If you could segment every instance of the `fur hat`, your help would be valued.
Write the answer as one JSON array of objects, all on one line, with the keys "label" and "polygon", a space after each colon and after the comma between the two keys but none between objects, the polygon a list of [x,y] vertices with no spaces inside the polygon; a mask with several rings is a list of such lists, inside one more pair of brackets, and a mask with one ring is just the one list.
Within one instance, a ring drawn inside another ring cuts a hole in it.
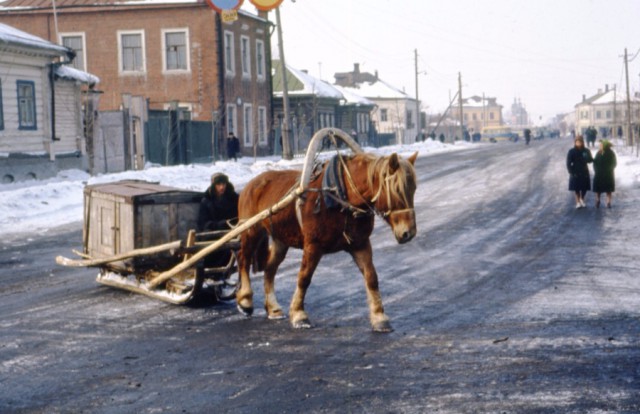
[{"label": "fur hat", "polygon": [[584,139],[582,135],[578,135],[578,137],[577,135],[574,141],[574,143],[578,141],[582,142],[584,145]]},{"label": "fur hat", "polygon": [[211,176],[211,180],[212,184],[222,184],[220,183],[228,184],[229,180],[228,176],[222,173],[215,173]]}]

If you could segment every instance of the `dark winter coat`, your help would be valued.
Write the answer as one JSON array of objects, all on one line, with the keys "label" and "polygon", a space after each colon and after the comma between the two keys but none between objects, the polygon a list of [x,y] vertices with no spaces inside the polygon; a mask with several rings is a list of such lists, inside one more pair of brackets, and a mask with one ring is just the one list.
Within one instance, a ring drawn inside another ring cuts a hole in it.
[{"label": "dark winter coat", "polygon": [[590,150],[586,147],[581,149],[575,148],[570,149],[567,155],[566,166],[570,175],[569,184],[569,191],[589,191],[591,188],[590,176],[588,167],[588,163],[592,163],[593,159]]},{"label": "dark winter coat", "polygon": [[231,183],[228,183],[225,193],[221,196],[217,196],[215,192],[215,185],[211,185],[205,193],[200,204],[198,222],[198,231],[228,230],[230,228],[227,223],[228,220],[237,219],[238,215],[238,199],[239,197]]},{"label": "dark winter coat", "polygon": [[228,158],[236,158],[237,155],[240,151],[240,145],[239,140],[237,137],[233,136],[234,137],[229,137],[227,140],[227,152]]},{"label": "dark winter coat", "polygon": [[617,164],[617,159],[615,153],[609,147],[602,152],[599,150],[596,154],[593,163],[594,167],[593,190],[596,193],[606,193],[615,191],[615,181],[614,170]]}]

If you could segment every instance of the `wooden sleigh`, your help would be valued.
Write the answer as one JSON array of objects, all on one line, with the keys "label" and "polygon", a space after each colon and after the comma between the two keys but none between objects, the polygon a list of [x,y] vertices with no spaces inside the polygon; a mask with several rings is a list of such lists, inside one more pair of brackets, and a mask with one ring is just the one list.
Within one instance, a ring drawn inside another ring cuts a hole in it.
[{"label": "wooden sleigh", "polygon": [[[216,300],[232,300],[238,287],[236,260],[240,234],[261,221],[277,213],[300,198],[306,191],[311,178],[317,154],[324,138],[329,137],[335,145],[340,140],[355,153],[363,152],[360,146],[346,133],[338,129],[325,128],[315,134],[308,147],[299,184],[273,206],[240,223],[229,231],[199,233],[195,231],[202,193],[183,190],[143,181],[130,180],[85,186],[84,194],[83,252],[73,251],[79,258],[55,257],[59,265],[74,267],[94,267],[99,269],[97,283],[145,295],[174,304],[187,304],[200,295],[213,295]],[[210,266],[212,256],[216,265]]]}]

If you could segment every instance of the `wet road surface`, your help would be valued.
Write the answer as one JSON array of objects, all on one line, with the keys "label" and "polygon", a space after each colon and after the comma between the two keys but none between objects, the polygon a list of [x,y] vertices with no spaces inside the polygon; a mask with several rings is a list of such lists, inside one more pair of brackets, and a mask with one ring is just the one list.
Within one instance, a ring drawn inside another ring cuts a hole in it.
[{"label": "wet road surface", "polygon": [[[418,234],[410,244],[397,245],[388,227],[378,221],[372,240],[384,304],[395,331],[390,334],[371,333],[362,278],[346,253],[327,256],[321,261],[307,296],[306,308],[315,327],[311,330],[293,331],[286,321],[267,321],[262,310],[262,278],[254,277],[256,315],[250,319],[239,316],[233,304],[204,304],[182,308],[95,284],[96,269],[71,269],[55,266],[54,257],[81,246],[80,224],[25,238],[4,240],[0,246],[0,412],[173,413],[334,413],[640,413],[640,266],[638,260],[640,187],[618,188],[612,210],[592,208],[574,210],[563,163],[569,141],[544,141],[527,148],[522,144],[497,144],[417,159],[419,183],[416,199]],[[276,283],[278,298],[285,308],[292,294],[301,253],[292,251],[281,267]]]}]

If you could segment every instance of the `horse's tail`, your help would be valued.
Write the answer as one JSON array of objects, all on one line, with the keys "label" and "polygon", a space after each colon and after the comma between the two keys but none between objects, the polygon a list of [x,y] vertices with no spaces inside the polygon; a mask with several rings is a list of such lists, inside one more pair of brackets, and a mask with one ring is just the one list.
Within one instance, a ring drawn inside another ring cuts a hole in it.
[{"label": "horse's tail", "polygon": [[252,268],[254,273],[256,273],[264,271],[269,255],[269,238],[267,232],[265,231],[258,241],[253,255],[253,259]]}]

